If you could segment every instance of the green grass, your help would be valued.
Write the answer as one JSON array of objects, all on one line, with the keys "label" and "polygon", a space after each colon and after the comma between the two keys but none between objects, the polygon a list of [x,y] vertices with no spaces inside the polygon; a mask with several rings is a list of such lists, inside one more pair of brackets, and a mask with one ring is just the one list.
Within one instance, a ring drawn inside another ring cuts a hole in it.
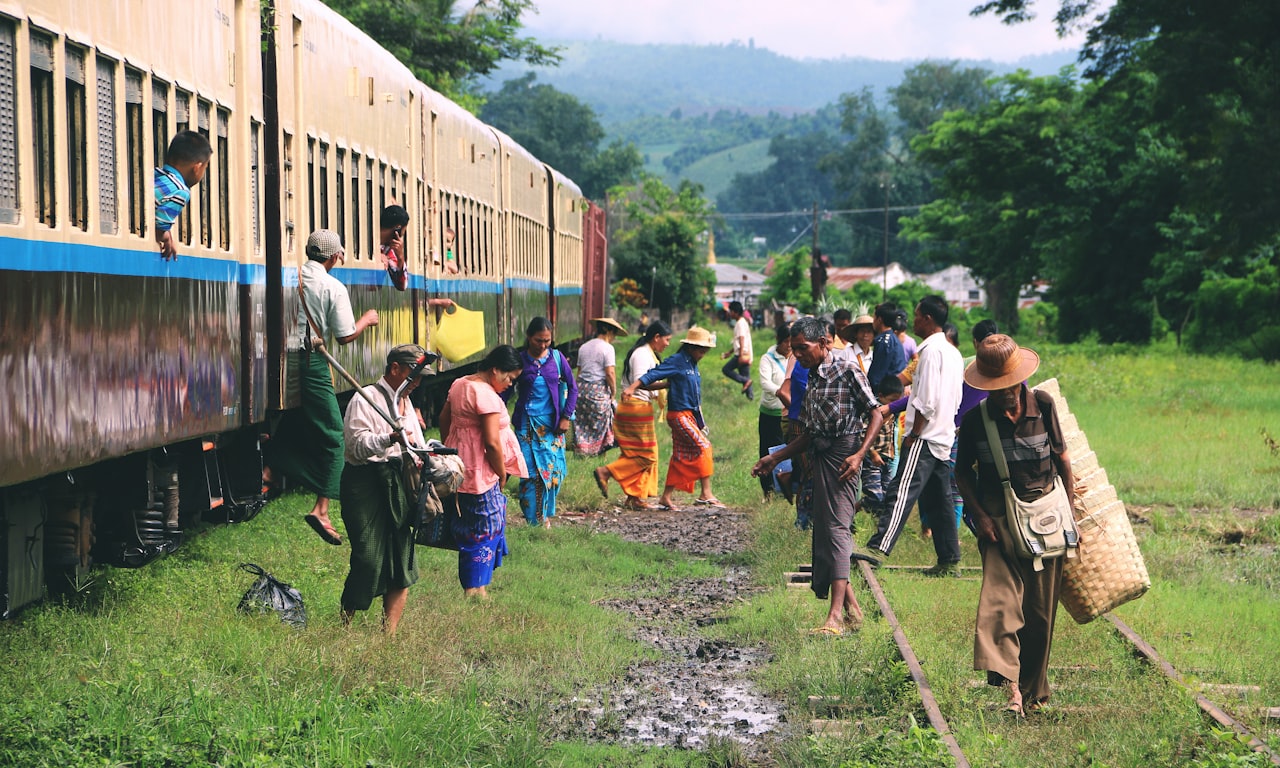
[{"label": "green grass", "polygon": [[[453,553],[419,548],[421,581],[413,587],[398,636],[386,639],[378,630],[376,609],[345,630],[336,615],[349,550],[323,545],[300,520],[310,501],[299,493],[277,500],[248,524],[207,529],[168,558],[136,571],[101,569],[77,603],[31,606],[0,630],[0,765],[275,766],[554,765],[700,766],[742,764],[730,744],[702,753],[551,740],[545,735],[576,693],[606,684],[653,650],[631,639],[632,618],[598,607],[597,603],[667,579],[716,574],[724,562],[747,563],[765,591],[707,631],[769,646],[773,661],[757,670],[757,682],[794,707],[785,740],[774,753],[779,766],[949,765],[867,590],[857,586],[869,622],[858,635],[832,641],[805,635],[826,610],[808,591],[783,588],[781,574],[809,560],[809,536],[792,528],[794,510],[780,501],[761,503],[758,482],[746,475],[756,456],[755,405],[722,376],[716,349],[702,364],[705,408],[716,453],[715,493],[729,504],[752,510],[753,550],[722,560],[689,557],[564,525],[547,531],[516,524],[509,531],[512,554],[496,574],[489,603],[463,601]],[[1041,377],[1054,375],[1124,501],[1142,506],[1150,524],[1136,526],[1154,583],[1151,592],[1117,612],[1193,681],[1261,686],[1243,702],[1215,696],[1280,749],[1280,737],[1257,722],[1258,707],[1279,705],[1280,548],[1280,458],[1271,456],[1257,430],[1280,436],[1280,412],[1274,367],[1223,359],[1186,357],[1167,347],[1138,350],[1042,347]],[[929,581],[902,571],[881,571],[887,591],[963,747],[975,765],[1149,766],[1250,764],[1236,760],[1237,744],[1220,742],[1187,695],[1135,660],[1102,621],[1077,627],[1063,610],[1053,656],[1056,714],[1019,727],[986,711],[999,693],[971,682],[972,626],[978,581]],[[311,619],[306,631],[294,631],[270,616],[248,617],[234,610],[253,578],[235,567],[245,561],[258,563],[302,590]],[[862,724],[839,740],[805,736],[808,695],[841,696],[846,717]],[[570,478],[560,497],[564,510],[597,509],[601,499],[587,471],[603,460],[569,458]],[[892,562],[930,564],[932,547],[918,539],[913,518]],[[976,564],[975,545],[965,538],[965,564]],[[871,519],[862,515],[858,540],[865,540]],[[669,456],[667,430],[659,427],[661,451]],[[754,339],[762,352],[769,334]]]},{"label": "green grass", "polygon": [[683,169],[682,177],[703,185],[707,198],[713,200],[726,189],[736,174],[745,174],[756,173],[768,167],[772,160],[768,153],[770,139],[761,139],[718,152],[702,158]]}]

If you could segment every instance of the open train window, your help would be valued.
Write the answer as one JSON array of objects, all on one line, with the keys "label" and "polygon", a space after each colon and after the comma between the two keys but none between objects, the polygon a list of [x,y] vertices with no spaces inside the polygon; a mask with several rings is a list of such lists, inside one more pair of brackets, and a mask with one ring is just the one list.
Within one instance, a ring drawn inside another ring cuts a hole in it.
[{"label": "open train window", "polygon": [[173,136],[170,132],[168,116],[169,85],[163,81],[152,78],[152,124],[153,146],[153,165],[158,168],[163,166],[167,147]]},{"label": "open train window", "polygon": [[[200,243],[208,248],[212,248],[212,184],[203,183],[197,186],[199,195],[200,207]],[[210,102],[199,99],[197,111],[197,131],[212,143],[210,119],[212,108]]]},{"label": "open train window", "polygon": [[145,153],[144,121],[142,92],[143,76],[140,71],[130,68],[125,69],[125,121],[126,141],[127,195],[130,232],[144,237],[147,233],[148,201],[154,207],[154,194],[147,195],[145,183],[147,176]]},{"label": "open train window", "polygon": [[329,195],[328,172],[328,160],[329,144],[322,142],[319,145],[317,162],[319,171],[317,180],[318,189],[319,220],[321,229],[330,229],[329,222]]},{"label": "open train window", "polygon": [[379,217],[381,212],[387,205],[387,164],[380,161],[378,169],[378,184],[379,188],[378,205],[376,210]]},{"label": "open train window", "polygon": [[[192,94],[175,88],[173,135],[191,129],[191,110]],[[178,241],[189,246],[192,241],[193,206],[189,204],[184,207],[176,223]],[[167,145],[171,139],[167,127],[162,124],[158,132],[153,137],[158,155],[157,167],[161,164]],[[159,95],[158,102],[162,105],[167,105],[167,89]],[[153,87],[153,103],[158,100]]]},{"label": "open train window", "polygon": [[374,230],[374,211],[373,207],[374,195],[374,177],[375,159],[366,157],[366,167],[365,184],[366,194],[362,214],[365,218],[365,251],[371,259],[374,252],[373,234]]},{"label": "open train window", "polygon": [[362,210],[360,202],[360,171],[361,159],[359,154],[353,151],[351,156],[350,177],[352,220],[352,234],[351,245],[355,258],[359,259],[362,253],[361,228],[361,220]]},{"label": "open train window", "polygon": [[98,197],[100,232],[104,234],[115,234],[118,230],[118,203],[116,153],[116,89],[115,85],[116,61],[98,55],[96,62],[96,126],[98,133]]},{"label": "open train window", "polygon": [[252,231],[254,255],[261,254],[261,224],[260,201],[260,148],[262,125],[256,121],[251,121],[250,126],[250,192],[252,212]]},{"label": "open train window", "polygon": [[336,208],[336,230],[340,239],[344,244],[348,243],[346,235],[346,212],[345,208],[346,188],[346,150],[340,147],[336,149],[335,164],[335,171],[336,175],[334,187]]},{"label": "open train window", "polygon": [[[390,170],[390,183],[391,187],[390,194],[390,199],[392,203],[400,203],[399,188],[399,174],[393,166]],[[382,208],[385,209],[387,202],[386,198],[384,197]],[[386,166],[383,167],[385,172]]]},{"label": "open train window", "polygon": [[35,198],[36,220],[51,227],[56,226],[55,207],[54,138],[53,40],[50,35],[32,31],[31,36],[30,67],[31,74],[33,146],[33,166],[35,173]]},{"label": "open train window", "polygon": [[292,254],[296,249],[296,203],[293,152],[293,135],[287,132],[283,132],[283,167],[281,176],[285,189],[285,219],[284,224],[286,235],[288,252]]},{"label": "open train window", "polygon": [[307,182],[308,204],[308,234],[317,230],[315,173],[316,167],[316,142],[314,138],[308,137],[307,148]]},{"label": "open train window", "polygon": [[71,225],[87,232],[88,226],[87,152],[88,142],[87,127],[86,50],[77,46],[68,45],[65,50],[66,70],[65,86],[66,90],[68,173],[68,216]]},{"label": "open train window", "polygon": [[16,42],[17,28],[16,23],[0,16],[0,223],[15,224],[19,222],[19,207],[17,157]]},{"label": "open train window", "polygon": [[217,161],[218,213],[219,247],[225,251],[229,251],[231,247],[230,182],[229,125],[229,111],[220,107],[217,111]]}]

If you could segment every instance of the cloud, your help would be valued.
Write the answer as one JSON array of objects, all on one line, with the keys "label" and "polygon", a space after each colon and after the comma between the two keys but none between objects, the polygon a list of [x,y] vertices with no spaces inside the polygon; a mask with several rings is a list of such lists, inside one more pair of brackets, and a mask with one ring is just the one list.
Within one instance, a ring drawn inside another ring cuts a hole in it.
[{"label": "cloud", "polygon": [[572,40],[596,38],[626,43],[681,43],[708,44],[749,43],[794,58],[861,57],[890,60],[933,58],[986,59],[1011,62],[1026,56],[1079,48],[1084,37],[1080,35],[1064,40],[1057,38],[1052,26],[1053,3],[1041,0],[1041,18],[1009,28],[992,15],[972,19],[968,13],[978,0],[793,0],[789,2],[746,0],[535,0],[539,13],[524,18],[528,31],[538,37]]}]

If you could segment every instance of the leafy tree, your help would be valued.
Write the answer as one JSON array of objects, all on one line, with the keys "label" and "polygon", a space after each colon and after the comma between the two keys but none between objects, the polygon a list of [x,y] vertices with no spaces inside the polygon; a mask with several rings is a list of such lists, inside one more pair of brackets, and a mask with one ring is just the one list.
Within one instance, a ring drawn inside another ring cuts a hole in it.
[{"label": "leafy tree", "polygon": [[1032,78],[1024,72],[1000,79],[997,97],[976,111],[950,112],[911,144],[922,161],[941,171],[934,186],[942,196],[903,221],[905,235],[933,246],[940,243],[954,260],[967,265],[986,287],[990,309],[1000,326],[1016,332],[1018,291],[1043,273],[1043,266],[1064,230],[1058,217],[1069,212],[1059,205],[1068,198],[1065,187],[1074,170],[1075,152],[1070,129],[1079,112],[1077,86],[1067,77]]},{"label": "leafy tree", "polygon": [[612,196],[615,203],[611,250],[618,279],[633,279],[639,286],[654,285],[651,303],[659,308],[663,316],[669,318],[676,307],[700,311],[710,307],[714,293],[714,273],[706,266],[705,235],[708,229],[711,210],[699,186],[685,181],[674,191],[655,176],[645,174],[638,184],[616,190]]},{"label": "leafy tree", "polygon": [[521,14],[534,7],[533,0],[481,0],[464,12],[458,12],[456,0],[327,0],[327,4],[368,34],[412,70],[416,77],[434,89],[473,109],[479,105],[469,91],[476,78],[489,74],[503,61],[522,61],[531,65],[546,65],[559,63],[558,49],[542,46],[531,38],[520,37]]},{"label": "leafy tree", "polygon": [[807,246],[790,252],[778,254],[773,257],[772,269],[765,279],[765,287],[761,295],[761,303],[775,302],[780,306],[789,305],[807,313],[813,309],[813,299],[810,289],[809,268],[812,263],[811,252]]},{"label": "leafy tree", "polygon": [[506,82],[498,93],[488,96],[479,116],[510,136],[540,159],[578,182],[587,198],[602,199],[609,186],[633,181],[642,163],[638,150],[632,145],[622,145],[617,141],[602,153],[598,146],[606,134],[592,109],[574,97],[545,84],[535,84],[536,74],[529,73],[520,78]]}]

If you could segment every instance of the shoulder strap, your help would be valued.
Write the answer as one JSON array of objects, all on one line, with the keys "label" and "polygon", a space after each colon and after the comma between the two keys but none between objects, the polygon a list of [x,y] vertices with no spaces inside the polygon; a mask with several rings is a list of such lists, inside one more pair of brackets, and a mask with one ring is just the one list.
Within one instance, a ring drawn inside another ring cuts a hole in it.
[{"label": "shoulder strap", "polygon": [[996,425],[988,413],[989,401],[983,401],[979,406],[986,431],[990,448],[1001,482],[1009,482],[1009,471]]},{"label": "shoulder strap", "polygon": [[[303,268],[299,266],[298,275],[298,288],[299,300],[302,306],[310,328],[317,338],[323,343],[324,339],[323,335],[309,310],[306,300],[303,284]],[[304,348],[308,349],[312,348],[311,340],[307,339]]]}]

